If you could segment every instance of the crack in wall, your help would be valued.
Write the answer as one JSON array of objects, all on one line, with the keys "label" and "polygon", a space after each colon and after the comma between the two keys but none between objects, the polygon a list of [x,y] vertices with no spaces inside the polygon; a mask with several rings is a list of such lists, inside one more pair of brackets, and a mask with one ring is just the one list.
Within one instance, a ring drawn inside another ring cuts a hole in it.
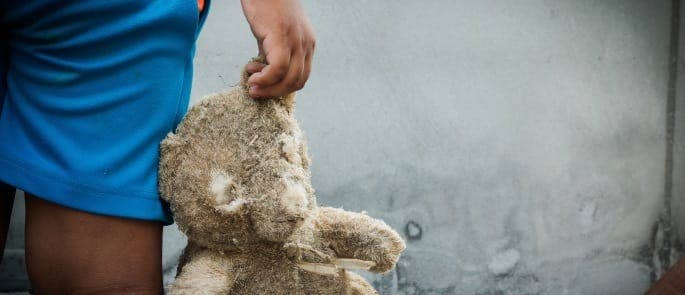
[{"label": "crack in wall", "polygon": [[661,213],[653,228],[651,243],[652,249],[652,279],[657,281],[676,261],[682,251],[682,246],[679,242],[678,235],[673,221],[672,212],[673,190],[674,148],[675,121],[676,115],[676,86],[678,74],[678,64],[679,58],[678,54],[680,26],[680,0],[671,0],[671,19],[668,70],[667,92],[666,103],[666,149],[664,169],[664,205]]}]

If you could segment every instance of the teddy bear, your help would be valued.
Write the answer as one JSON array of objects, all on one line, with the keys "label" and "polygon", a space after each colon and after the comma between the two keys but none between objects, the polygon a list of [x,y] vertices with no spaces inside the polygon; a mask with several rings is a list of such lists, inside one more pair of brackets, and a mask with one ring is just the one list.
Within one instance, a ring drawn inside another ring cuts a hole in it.
[{"label": "teddy bear", "polygon": [[248,75],[244,70],[241,82],[227,92],[210,95],[189,110],[175,131],[167,135],[160,148],[159,187],[161,197],[168,202],[179,229],[188,237],[188,244],[181,255],[176,279],[168,288],[168,294],[377,294],[373,287],[351,269],[361,269],[383,274],[393,269],[406,245],[400,235],[385,223],[364,213],[357,213],[329,207],[319,207],[310,180],[310,165],[305,138],[294,116],[295,98],[294,93],[274,99],[252,99],[247,92],[246,80]]}]

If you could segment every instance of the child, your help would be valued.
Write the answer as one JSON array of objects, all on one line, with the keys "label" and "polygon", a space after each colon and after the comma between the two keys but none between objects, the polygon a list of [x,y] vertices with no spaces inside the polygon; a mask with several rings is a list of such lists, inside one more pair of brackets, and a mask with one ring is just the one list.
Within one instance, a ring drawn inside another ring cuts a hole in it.
[{"label": "child", "polygon": [[[188,105],[195,41],[209,10],[209,0],[114,0],[110,1],[56,0],[0,1],[0,181],[4,182],[0,196],[0,243],[4,244],[15,188],[26,191],[26,261],[30,280],[36,293],[161,294],[161,255],[162,225],[173,222],[168,210],[157,195],[158,144],[183,116]],[[243,11],[258,42],[259,53],[266,56],[267,64],[248,64],[250,93],[255,99],[277,96],[302,88],[309,74],[314,46],[313,32],[298,0],[242,0]]]}]

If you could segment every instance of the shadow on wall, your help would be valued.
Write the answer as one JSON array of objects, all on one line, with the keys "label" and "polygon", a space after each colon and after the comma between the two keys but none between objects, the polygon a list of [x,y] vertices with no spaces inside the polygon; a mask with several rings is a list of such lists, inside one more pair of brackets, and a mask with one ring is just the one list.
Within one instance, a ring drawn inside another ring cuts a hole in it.
[{"label": "shadow on wall", "polygon": [[22,191],[18,191],[14,201],[13,214],[9,230],[2,262],[0,264],[0,292],[20,291],[24,291],[28,290],[30,285],[26,271],[24,255],[24,218],[25,214],[24,201],[24,195]]}]

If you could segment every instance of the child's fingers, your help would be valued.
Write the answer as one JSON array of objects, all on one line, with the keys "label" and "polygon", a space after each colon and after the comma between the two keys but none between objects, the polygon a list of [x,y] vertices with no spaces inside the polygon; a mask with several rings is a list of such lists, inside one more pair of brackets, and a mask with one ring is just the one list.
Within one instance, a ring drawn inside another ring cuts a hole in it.
[{"label": "child's fingers", "polygon": [[249,62],[245,67],[245,71],[246,69],[247,73],[252,74],[262,71],[266,65],[266,64],[258,62]]},{"label": "child's fingers", "polygon": [[305,58],[304,63],[303,73],[299,80],[297,84],[297,90],[299,90],[303,88],[308,80],[309,77],[311,72],[312,61],[313,51],[311,51],[306,54]]},{"label": "child's fingers", "polygon": [[264,87],[276,84],[285,78],[289,71],[291,55],[291,48],[285,44],[274,44],[275,42],[267,38],[264,42],[263,45],[266,55],[267,65],[259,72],[252,74],[248,80],[249,85],[255,85],[260,87]]},{"label": "child's fingers", "polygon": [[[296,50],[291,58],[290,66],[284,78],[274,85],[264,87],[257,85],[255,86],[251,85],[250,90],[250,95],[253,97],[279,97],[297,90],[301,89],[303,85],[299,84],[304,73],[305,61],[304,51],[300,50]],[[258,73],[253,75],[258,75]]]}]

